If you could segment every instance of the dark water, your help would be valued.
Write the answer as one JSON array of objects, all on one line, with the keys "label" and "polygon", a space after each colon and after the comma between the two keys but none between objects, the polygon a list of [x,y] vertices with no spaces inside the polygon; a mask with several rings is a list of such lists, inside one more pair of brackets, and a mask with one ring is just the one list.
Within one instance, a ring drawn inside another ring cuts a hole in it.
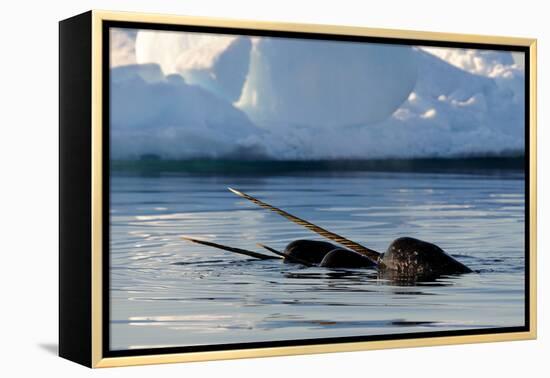
[{"label": "dark water", "polygon": [[[348,172],[338,175],[327,172],[312,175],[242,176],[223,176],[162,174],[145,176],[116,174],[112,176],[111,213],[111,349],[119,349],[300,339],[485,328],[523,325],[524,303],[524,177],[514,173],[494,175],[458,174]],[[283,209],[376,250],[383,251],[397,236],[410,236],[434,242],[477,272],[472,274],[404,285],[379,278],[373,270],[333,270],[322,268],[306,268],[277,261],[260,261],[180,240],[180,235],[189,235],[233,246],[259,251],[257,241],[281,250],[293,239],[319,237],[307,230],[235,196],[225,189],[229,186],[240,189]]]}]

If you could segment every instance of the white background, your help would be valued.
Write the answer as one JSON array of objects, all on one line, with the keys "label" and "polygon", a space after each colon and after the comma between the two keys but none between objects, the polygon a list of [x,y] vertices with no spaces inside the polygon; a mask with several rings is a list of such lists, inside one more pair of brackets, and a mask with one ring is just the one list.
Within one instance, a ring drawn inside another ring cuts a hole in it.
[{"label": "white background", "polygon": [[[477,0],[443,1],[403,0],[306,2],[297,0],[248,1],[244,0],[148,1],[141,0],[48,2],[18,0],[2,2],[0,80],[2,98],[0,111],[1,211],[0,277],[1,281],[0,334],[0,373],[3,377],[53,375],[76,377],[85,376],[186,377],[288,377],[302,375],[329,376],[334,375],[432,377],[498,376],[503,377],[548,376],[549,334],[547,323],[548,256],[549,202],[545,192],[549,189],[547,163],[550,156],[547,125],[549,96],[547,68],[550,64],[548,13],[544,1],[485,1]],[[333,24],[511,36],[534,37],[539,38],[539,113],[539,197],[538,201],[539,227],[539,337],[538,341],[515,342],[302,356],[110,369],[92,371],[56,357],[57,332],[58,164],[58,21],[93,8],[261,20]]]}]

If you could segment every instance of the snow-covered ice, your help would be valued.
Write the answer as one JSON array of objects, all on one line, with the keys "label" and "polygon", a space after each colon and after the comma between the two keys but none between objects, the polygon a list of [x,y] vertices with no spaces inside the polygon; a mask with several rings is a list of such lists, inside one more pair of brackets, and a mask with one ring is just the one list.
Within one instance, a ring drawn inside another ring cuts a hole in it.
[{"label": "snow-covered ice", "polygon": [[113,67],[111,73],[113,158],[135,158],[149,153],[172,159],[199,157],[260,157],[276,159],[342,159],[490,156],[521,154],[524,150],[524,92],[525,78],[522,54],[515,52],[441,48],[344,42],[234,36],[173,32],[138,31],[134,56],[138,64]]}]

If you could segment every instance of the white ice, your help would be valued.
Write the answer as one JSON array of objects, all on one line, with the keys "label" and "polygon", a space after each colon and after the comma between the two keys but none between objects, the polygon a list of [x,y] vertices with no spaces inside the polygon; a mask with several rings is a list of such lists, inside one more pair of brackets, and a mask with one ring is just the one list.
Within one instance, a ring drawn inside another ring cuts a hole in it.
[{"label": "white ice", "polygon": [[524,68],[521,54],[499,51],[432,48],[269,38],[259,38],[139,31],[136,44],[136,57],[139,64],[112,68],[112,79],[114,156],[132,158],[151,153],[168,158],[213,157],[261,157],[277,159],[341,159],[485,156],[519,154],[524,151]]}]

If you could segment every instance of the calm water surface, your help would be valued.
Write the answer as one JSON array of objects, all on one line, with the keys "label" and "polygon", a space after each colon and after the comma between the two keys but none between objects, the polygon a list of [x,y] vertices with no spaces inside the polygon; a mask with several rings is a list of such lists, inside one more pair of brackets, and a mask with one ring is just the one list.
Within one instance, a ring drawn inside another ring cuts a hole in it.
[{"label": "calm water surface", "polygon": [[[251,342],[484,328],[524,325],[524,201],[523,176],[513,174],[499,175],[377,173],[364,172],[335,175],[329,173],[304,176],[234,176],[166,175],[147,176],[114,174],[111,180],[111,350]],[[189,235],[237,247],[259,251],[257,241],[281,250],[290,241],[302,238],[323,240],[309,231],[228,192],[228,186],[237,188],[328,229],[379,251],[384,251],[391,241],[398,236],[410,236],[433,242],[473,269],[476,273],[402,286],[380,278],[372,270],[335,270],[297,266],[276,261],[260,261],[180,240],[179,235]]]}]

